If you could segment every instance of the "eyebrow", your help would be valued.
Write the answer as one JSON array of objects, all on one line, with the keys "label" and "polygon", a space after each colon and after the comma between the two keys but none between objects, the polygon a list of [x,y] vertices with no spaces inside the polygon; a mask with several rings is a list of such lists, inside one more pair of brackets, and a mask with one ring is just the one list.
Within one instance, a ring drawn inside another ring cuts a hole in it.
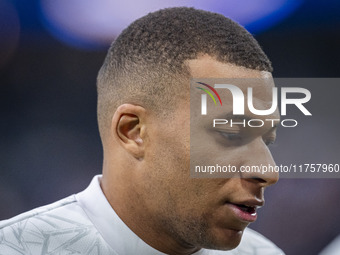
[{"label": "eyebrow", "polygon": [[[246,121],[250,121],[248,120],[254,119],[254,118],[248,115],[235,115],[231,112],[230,112],[225,115],[221,116],[222,117],[223,117],[228,120],[233,119],[244,119]],[[270,129],[272,130],[276,129],[279,125],[276,123],[274,123],[273,127]],[[272,118],[270,119],[280,120],[280,118]]]}]

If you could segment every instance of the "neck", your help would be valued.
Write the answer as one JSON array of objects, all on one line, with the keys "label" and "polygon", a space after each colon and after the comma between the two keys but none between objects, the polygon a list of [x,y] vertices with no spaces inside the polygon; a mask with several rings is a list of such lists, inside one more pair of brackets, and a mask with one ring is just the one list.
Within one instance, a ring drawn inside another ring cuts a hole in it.
[{"label": "neck", "polygon": [[[147,209],[145,209],[140,201],[138,194],[134,193],[132,189],[126,190],[126,187],[132,187],[132,185],[128,185],[128,181],[122,185],[122,179],[118,178],[110,178],[104,174],[101,183],[101,187],[106,198],[116,213],[129,228],[133,232],[146,243],[153,248],[161,252],[172,255],[188,255],[196,252],[200,249],[183,241],[177,240],[163,229],[162,228],[162,224],[158,224],[151,220],[156,218],[149,214]],[[124,190],[120,190],[121,186],[125,188]],[[138,201],[138,203],[133,203],[133,201]],[[117,183],[118,180],[120,184]]]}]

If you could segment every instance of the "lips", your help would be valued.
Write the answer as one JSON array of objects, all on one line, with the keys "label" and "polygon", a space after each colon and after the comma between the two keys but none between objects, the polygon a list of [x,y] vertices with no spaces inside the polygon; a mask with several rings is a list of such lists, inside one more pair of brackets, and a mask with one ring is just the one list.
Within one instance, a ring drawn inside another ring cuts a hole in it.
[{"label": "lips", "polygon": [[253,200],[247,200],[249,201],[237,202],[238,203],[231,202],[227,202],[226,205],[230,208],[233,213],[239,220],[247,222],[254,222],[257,218],[257,211],[256,213],[257,208],[261,207],[264,203],[263,201]]}]

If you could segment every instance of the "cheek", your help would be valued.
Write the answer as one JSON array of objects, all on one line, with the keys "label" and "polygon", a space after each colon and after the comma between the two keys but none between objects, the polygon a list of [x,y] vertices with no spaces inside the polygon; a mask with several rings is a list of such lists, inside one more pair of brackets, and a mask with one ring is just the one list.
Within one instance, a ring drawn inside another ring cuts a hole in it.
[{"label": "cheek", "polygon": [[148,202],[153,204],[152,207],[168,207],[168,204],[176,202],[179,198],[184,187],[190,177],[189,167],[190,161],[189,141],[184,141],[178,136],[172,136],[161,134],[155,140],[152,147],[151,147],[146,155],[145,161],[145,165],[142,176],[142,183],[144,183],[145,194],[152,194],[152,196],[145,198],[151,200]]},{"label": "cheek", "polygon": [[[246,155],[242,152],[242,148],[230,148],[218,149],[211,147],[212,148],[206,147],[201,150],[192,150],[191,157],[190,167],[193,174],[203,178],[213,179],[217,177],[225,179],[226,178],[231,178],[239,176],[237,171],[241,166],[244,159],[242,158]],[[215,172],[211,174],[212,169],[225,169],[220,172]]]},{"label": "cheek", "polygon": [[179,180],[179,178],[173,182],[169,188],[171,197],[176,204],[177,212],[185,217],[201,218],[204,215],[211,215],[216,210],[219,205],[221,198],[220,190],[221,190],[223,186],[222,182],[225,184],[226,180],[221,181],[216,179],[204,179],[190,178],[190,176],[186,179]]},{"label": "cheek", "polygon": [[157,155],[157,158],[161,158],[161,162],[159,162],[167,175],[168,175],[170,179],[173,174],[177,178],[187,178],[189,173],[190,157],[190,137],[189,133],[184,130],[179,128],[175,130],[172,130],[166,134],[160,134],[157,140],[157,144],[154,149],[154,155]]}]

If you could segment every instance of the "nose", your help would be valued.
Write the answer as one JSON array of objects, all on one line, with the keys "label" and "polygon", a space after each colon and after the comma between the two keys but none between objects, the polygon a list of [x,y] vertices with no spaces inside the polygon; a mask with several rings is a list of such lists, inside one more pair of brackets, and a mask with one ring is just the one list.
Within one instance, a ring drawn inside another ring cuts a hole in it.
[{"label": "nose", "polygon": [[276,164],[268,147],[263,141],[262,139],[258,139],[249,144],[245,159],[244,160],[242,166],[241,174],[241,178],[244,178],[251,182],[255,182],[264,187],[266,187],[274,184],[278,181],[279,177],[279,173],[276,168]]}]

